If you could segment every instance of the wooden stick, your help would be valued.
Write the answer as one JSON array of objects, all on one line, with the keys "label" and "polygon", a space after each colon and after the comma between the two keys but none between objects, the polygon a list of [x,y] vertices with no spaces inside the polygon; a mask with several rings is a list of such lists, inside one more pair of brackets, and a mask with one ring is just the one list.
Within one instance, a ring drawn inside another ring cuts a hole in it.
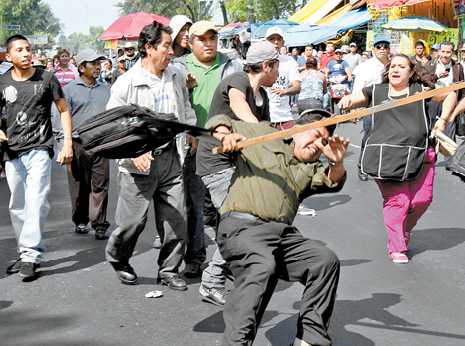
[{"label": "wooden stick", "polygon": [[[325,127],[339,123],[361,118],[371,115],[375,113],[391,109],[409,104],[445,93],[465,88],[465,82],[461,82],[452,84],[449,86],[418,93],[408,97],[382,104],[369,108],[361,108],[353,111],[347,114],[334,116],[330,118],[326,118],[319,121],[297,126],[286,130],[279,131],[269,134],[248,139],[238,143],[237,146],[237,150],[240,150],[249,146],[259,144],[278,139],[287,138],[293,135],[307,130],[321,127]],[[222,147],[216,147],[212,149],[212,153],[223,153]]]}]

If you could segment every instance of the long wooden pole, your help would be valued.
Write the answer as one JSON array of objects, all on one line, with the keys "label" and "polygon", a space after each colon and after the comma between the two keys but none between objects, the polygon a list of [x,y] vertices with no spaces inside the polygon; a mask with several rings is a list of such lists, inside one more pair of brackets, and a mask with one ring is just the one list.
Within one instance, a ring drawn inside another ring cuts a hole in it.
[{"label": "long wooden pole", "polygon": [[[321,127],[325,127],[339,123],[361,118],[371,115],[375,113],[395,108],[433,97],[438,95],[465,88],[465,82],[461,82],[459,83],[454,83],[448,86],[419,93],[408,97],[382,104],[369,108],[361,108],[353,111],[347,114],[334,116],[330,118],[326,118],[319,121],[293,127],[289,129],[276,132],[269,134],[248,139],[238,143],[237,150],[240,150],[249,146],[264,143],[273,140],[287,138],[293,135],[307,130]],[[212,149],[212,153],[223,153],[222,147],[216,147]]]}]

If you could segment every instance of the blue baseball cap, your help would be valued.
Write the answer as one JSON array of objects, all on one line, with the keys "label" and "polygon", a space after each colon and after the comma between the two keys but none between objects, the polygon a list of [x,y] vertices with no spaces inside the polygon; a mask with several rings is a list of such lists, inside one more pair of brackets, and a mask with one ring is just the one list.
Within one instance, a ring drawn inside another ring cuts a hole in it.
[{"label": "blue baseball cap", "polygon": [[384,35],[376,35],[374,39],[374,45],[377,45],[379,43],[385,43],[390,44],[390,41],[388,37]]}]

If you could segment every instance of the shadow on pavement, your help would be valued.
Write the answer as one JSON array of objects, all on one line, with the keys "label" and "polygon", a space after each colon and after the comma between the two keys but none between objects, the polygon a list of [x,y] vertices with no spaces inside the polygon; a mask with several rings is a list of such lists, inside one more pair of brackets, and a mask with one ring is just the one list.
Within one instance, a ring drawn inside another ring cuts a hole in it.
[{"label": "shadow on pavement", "polygon": [[[103,242],[102,245],[92,248],[78,251],[73,255],[53,260],[48,260],[41,263],[40,276],[46,276],[67,273],[79,270],[90,267],[99,263],[105,261],[104,249],[105,247]],[[74,262],[70,265],[63,266],[55,269],[48,269],[50,268],[67,262]]]},{"label": "shadow on pavement", "polygon": [[0,329],[0,340],[3,345],[14,345],[12,344],[32,345],[36,338],[41,335],[46,331],[52,333],[52,331],[62,329],[71,325],[76,322],[76,318],[69,315],[38,315],[26,310],[9,310],[1,312],[0,316],[0,325],[9,327]]},{"label": "shadow on pavement", "polygon": [[[210,333],[223,333],[225,328],[222,311],[219,311],[214,314],[199,322],[193,327],[193,331],[197,332]],[[280,314],[279,312],[274,310],[269,310],[264,313],[261,325],[271,320]]]},{"label": "shadow on pavement", "polygon": [[409,253],[412,257],[428,250],[445,250],[456,246],[464,242],[465,242],[465,228],[435,228],[431,229],[414,230],[412,233],[412,238]]},{"label": "shadow on pavement", "polygon": [[303,204],[305,207],[314,209],[317,211],[322,211],[340,205],[344,204],[348,202],[353,198],[346,194],[336,194],[338,195],[324,196],[320,197],[316,196],[313,196],[305,200]]},{"label": "shadow on pavement", "polygon": [[0,310],[10,307],[13,303],[12,301],[6,301],[0,300]]},{"label": "shadow on pavement", "polygon": [[[347,330],[345,326],[357,324],[357,321],[364,319],[374,320],[381,323],[384,328],[389,329],[394,326],[407,327],[415,327],[416,325],[394,315],[388,311],[386,309],[401,302],[401,295],[397,294],[379,293],[374,293],[371,298],[360,300],[337,300],[331,324],[330,334],[333,340],[334,345],[374,346],[376,344],[372,340],[358,333]],[[276,346],[289,344],[293,339],[296,332],[297,314],[295,314],[278,323],[272,328],[268,330],[265,334],[271,345]],[[300,302],[296,302],[293,306],[296,310],[299,308]]]}]

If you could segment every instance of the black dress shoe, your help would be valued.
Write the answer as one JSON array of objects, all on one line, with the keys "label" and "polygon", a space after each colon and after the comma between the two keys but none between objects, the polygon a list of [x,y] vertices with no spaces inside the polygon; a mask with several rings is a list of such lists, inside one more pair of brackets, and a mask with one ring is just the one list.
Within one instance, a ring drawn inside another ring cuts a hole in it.
[{"label": "black dress shoe", "polygon": [[95,230],[95,239],[98,240],[104,240],[108,239],[108,235],[106,233],[106,228],[102,227],[96,227]]},{"label": "black dress shoe", "polygon": [[116,272],[117,275],[120,281],[124,284],[130,285],[134,285],[137,284],[138,277],[133,268],[127,263],[114,262],[110,262],[110,263]]},{"label": "black dress shoe", "polygon": [[186,281],[179,277],[179,275],[167,275],[165,276],[159,276],[157,280],[160,284],[168,286],[171,289],[180,291],[184,291],[187,290],[187,286]]}]

